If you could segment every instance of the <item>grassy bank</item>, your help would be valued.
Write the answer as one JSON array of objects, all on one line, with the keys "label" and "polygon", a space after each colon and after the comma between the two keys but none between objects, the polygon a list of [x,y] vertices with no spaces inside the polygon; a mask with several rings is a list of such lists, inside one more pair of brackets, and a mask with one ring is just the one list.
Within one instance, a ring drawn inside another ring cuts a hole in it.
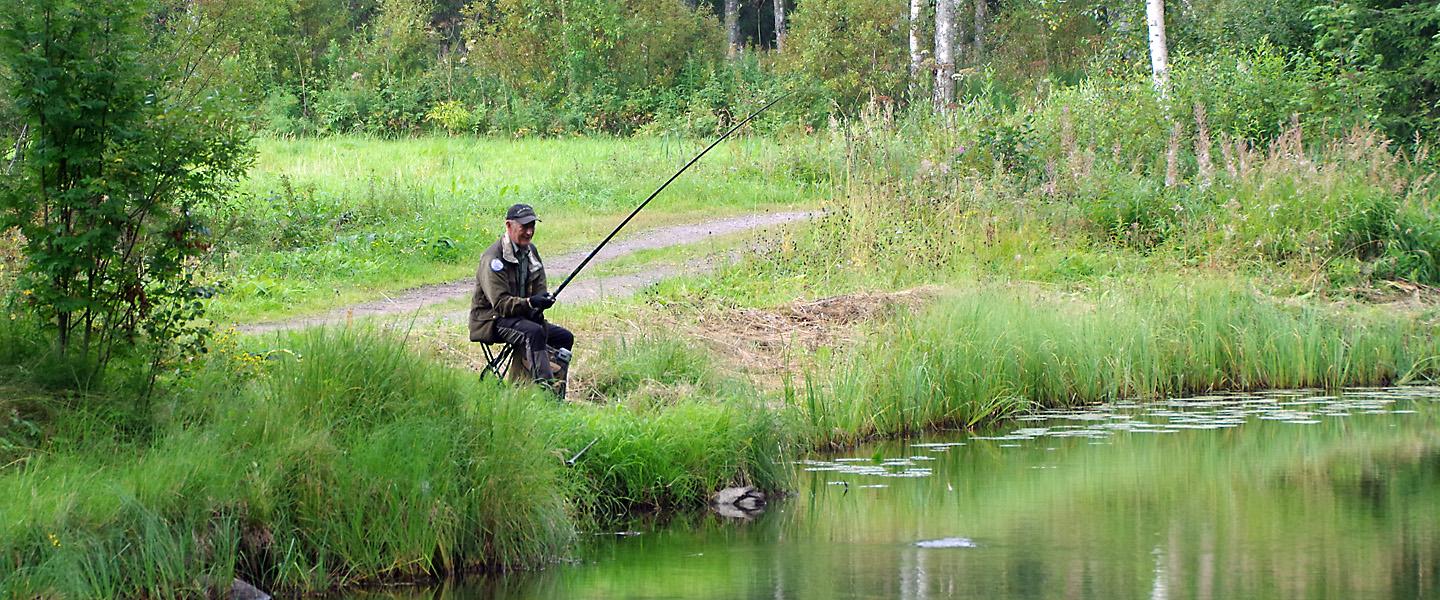
[{"label": "grassy bank", "polygon": [[[77,399],[77,405],[56,408],[59,427],[42,447],[0,471],[0,595],[80,597],[184,596],[202,592],[206,581],[226,581],[235,574],[285,593],[325,590],[352,583],[447,573],[469,568],[532,568],[564,555],[576,532],[618,509],[696,507],[715,488],[738,481],[779,489],[788,474],[775,465],[787,443],[771,414],[745,409],[745,403],[690,399],[659,407],[558,406],[527,391],[477,383],[474,374],[449,368],[413,352],[397,337],[363,330],[314,330],[279,342],[287,349],[267,361],[237,347],[222,349],[155,411],[161,420],[151,437],[104,430],[105,420],[91,418],[105,398]],[[569,469],[561,462],[598,437],[597,444]]]}]

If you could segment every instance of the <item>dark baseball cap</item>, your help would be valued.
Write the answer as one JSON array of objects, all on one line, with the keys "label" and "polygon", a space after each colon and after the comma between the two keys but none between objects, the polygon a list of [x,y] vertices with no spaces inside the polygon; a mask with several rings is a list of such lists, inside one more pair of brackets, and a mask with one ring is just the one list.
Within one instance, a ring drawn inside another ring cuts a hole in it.
[{"label": "dark baseball cap", "polygon": [[529,204],[518,203],[513,205],[507,210],[505,219],[523,225],[539,221],[534,210]]}]

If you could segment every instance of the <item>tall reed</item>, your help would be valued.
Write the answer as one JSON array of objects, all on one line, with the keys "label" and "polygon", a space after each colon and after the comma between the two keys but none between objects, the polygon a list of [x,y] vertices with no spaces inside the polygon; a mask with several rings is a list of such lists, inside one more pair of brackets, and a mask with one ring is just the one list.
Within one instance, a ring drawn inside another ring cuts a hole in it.
[{"label": "tall reed", "polygon": [[1113,399],[1185,394],[1205,391],[1385,384],[1440,375],[1433,327],[1375,310],[1281,304],[1224,281],[1185,283],[1160,280],[1128,289],[1072,298],[1027,287],[988,286],[944,298],[933,309],[881,326],[804,401],[793,403],[809,425],[809,437],[817,444],[842,443],[873,435],[894,435],[947,426],[965,426],[1039,406],[1066,406]]}]

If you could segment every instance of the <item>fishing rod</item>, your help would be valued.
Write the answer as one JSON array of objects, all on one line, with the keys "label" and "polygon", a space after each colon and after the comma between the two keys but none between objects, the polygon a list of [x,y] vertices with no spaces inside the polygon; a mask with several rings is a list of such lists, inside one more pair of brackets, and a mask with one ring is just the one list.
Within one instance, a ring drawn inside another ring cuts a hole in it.
[{"label": "fishing rod", "polygon": [[[655,190],[622,221],[573,269],[550,296],[557,297],[574,278],[633,218],[674,181],[711,150],[756,117],[790,95],[793,92],[786,92],[772,100],[733,126],[694,157]],[[493,371],[511,354],[513,346],[507,346],[489,362],[484,372]]]},{"label": "fishing rod", "polygon": [[750,121],[789,95],[788,91],[774,99],[732,127],[693,158],[654,191],[641,203],[585,257],[578,266],[573,269],[557,289],[552,293],[552,297],[558,296],[576,275],[642,210],[669,185],[716,146],[729,137]]}]

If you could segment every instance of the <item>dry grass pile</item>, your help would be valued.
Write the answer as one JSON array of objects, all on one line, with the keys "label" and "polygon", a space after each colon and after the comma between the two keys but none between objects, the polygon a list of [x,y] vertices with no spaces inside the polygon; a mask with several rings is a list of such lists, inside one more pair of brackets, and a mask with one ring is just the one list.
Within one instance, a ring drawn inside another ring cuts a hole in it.
[{"label": "dry grass pile", "polygon": [[938,287],[922,287],[896,292],[866,292],[829,297],[811,301],[796,302],[767,309],[733,308],[699,314],[671,314],[648,322],[648,326],[700,341],[721,361],[720,367],[726,371],[747,377],[763,389],[779,389],[786,374],[799,375],[814,366],[815,356],[824,349],[850,347],[864,339],[866,324],[917,308],[929,302],[938,294]]}]

